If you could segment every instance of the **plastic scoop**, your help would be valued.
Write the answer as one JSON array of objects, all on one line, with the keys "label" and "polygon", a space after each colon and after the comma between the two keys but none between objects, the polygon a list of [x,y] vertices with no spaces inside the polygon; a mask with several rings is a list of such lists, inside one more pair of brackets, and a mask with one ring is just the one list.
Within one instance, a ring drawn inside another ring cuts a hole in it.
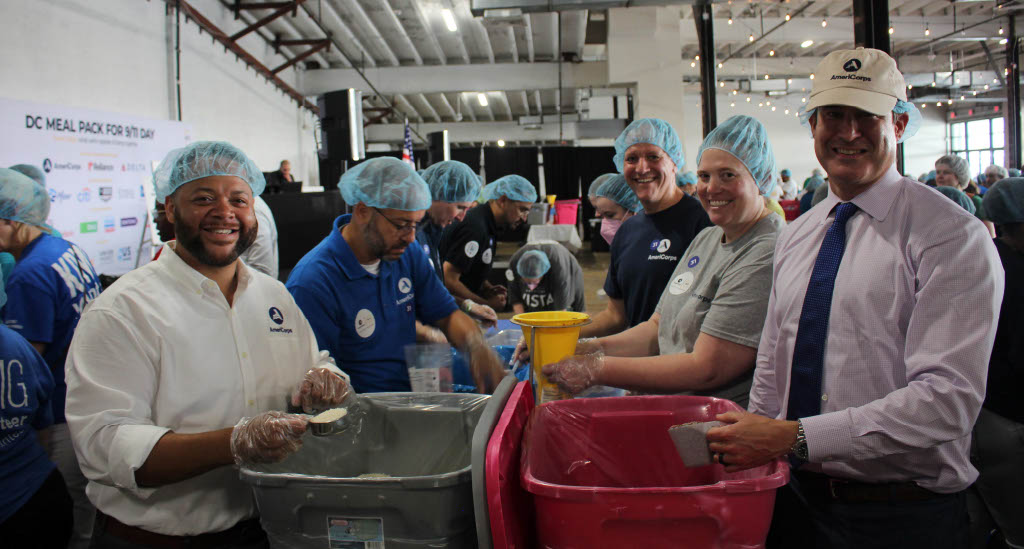
[{"label": "plastic scoop", "polygon": [[312,417],[309,422],[309,430],[315,436],[328,436],[342,433],[358,422],[356,413],[360,407],[361,399],[355,393],[351,393],[342,403],[340,407],[326,410]]}]

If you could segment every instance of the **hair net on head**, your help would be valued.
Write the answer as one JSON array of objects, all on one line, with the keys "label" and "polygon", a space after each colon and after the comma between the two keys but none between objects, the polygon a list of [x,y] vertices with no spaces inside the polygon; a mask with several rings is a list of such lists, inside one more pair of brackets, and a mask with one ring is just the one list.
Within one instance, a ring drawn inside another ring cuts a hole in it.
[{"label": "hair net on head", "polygon": [[969,166],[965,158],[955,155],[944,155],[935,162],[936,167],[941,164],[948,166],[953,171],[957,178],[959,186],[962,189],[970,180]]},{"label": "hair net on head", "polygon": [[642,206],[636,194],[628,184],[624,176],[620,174],[615,174],[615,176],[607,180],[596,193],[596,196],[606,198],[614,202],[627,210],[635,213],[641,210]]},{"label": "hair net on head", "polygon": [[992,164],[983,171],[986,176],[991,173],[996,175],[998,179],[1002,179],[1008,177],[1008,173],[1007,169],[1002,166]]},{"label": "hair net on head", "polygon": [[424,180],[430,189],[432,200],[451,203],[462,202],[471,202],[476,199],[481,187],[479,176],[467,165],[461,162],[453,160],[449,160],[434,164],[419,174]]},{"label": "hair net on head", "polygon": [[531,250],[526,252],[519,258],[516,269],[520,277],[533,279],[540,278],[550,269],[551,265],[550,261],[546,254],[540,250]]},{"label": "hair net on head", "polygon": [[677,186],[682,187],[686,185],[697,185],[697,177],[694,171],[688,171],[681,173],[677,173]]},{"label": "hair net on head", "polygon": [[14,221],[50,230],[46,223],[50,210],[50,197],[46,189],[41,185],[19,172],[9,169],[0,168],[0,219]]},{"label": "hair net on head", "polygon": [[609,180],[611,178],[618,174],[612,173],[608,173],[599,176],[593,180],[589,187],[588,192],[588,197],[595,197],[599,187]]},{"label": "hair net on head", "polygon": [[1007,170],[1007,176],[1010,177],[1020,177],[1021,173],[1019,169],[1013,168],[1011,168]]},{"label": "hair net on head", "polygon": [[823,178],[819,175],[813,175],[809,180],[805,187],[808,192],[812,192],[825,183]]},{"label": "hair net on head", "polygon": [[782,169],[780,173],[781,176],[791,177],[792,175],[791,171],[788,169]]},{"label": "hair net on head", "polygon": [[1024,223],[1024,178],[1006,178],[992,185],[983,197],[982,205],[988,220],[997,225],[1016,223]]},{"label": "hair net on head", "polygon": [[352,206],[362,203],[370,207],[408,211],[416,211],[429,209],[432,203],[430,189],[420,176],[406,163],[394,157],[378,157],[361,163],[344,173],[339,182],[339,189],[345,202]]},{"label": "hair net on head", "polygon": [[263,192],[266,183],[261,171],[241,150],[227,142],[213,141],[197,141],[186,146],[169,152],[157,168],[153,176],[157,201],[162,203],[180,187],[192,181],[211,176],[232,176],[240,178],[250,186],[255,197]]},{"label": "hair net on head", "polygon": [[976,207],[971,199],[963,192],[955,188],[947,186],[939,186],[934,189],[949,198],[971,214],[976,214]]},{"label": "hair net on head", "polygon": [[937,174],[936,170],[930,170],[927,175],[926,174],[925,181],[926,183],[930,181],[933,182],[937,179]]},{"label": "hair net on head", "polygon": [[615,154],[613,158],[614,163],[619,172],[623,171],[626,151],[635,144],[642,143],[652,144],[661,148],[676,165],[677,171],[683,167],[684,163],[682,145],[677,133],[671,125],[663,120],[652,118],[645,118],[632,121],[614,141]]},{"label": "hair net on head", "polygon": [[17,164],[9,167],[10,169],[23,174],[45,187],[46,185],[46,179],[44,171],[40,168],[36,166],[27,164]]},{"label": "hair net on head", "polygon": [[762,195],[768,195],[776,185],[776,161],[764,125],[754,118],[744,115],[738,115],[729,118],[709,133],[698,150],[697,161],[699,165],[703,152],[709,149],[717,149],[727,152],[739,160],[748,170]]},{"label": "hair net on head", "polygon": [[[908,114],[908,121],[902,135],[897,143],[902,143],[916,134],[920,128],[923,120],[920,112],[914,104],[902,100],[898,100],[892,111],[895,114]],[[817,108],[808,110],[806,108],[800,112],[799,117],[800,123],[811,132],[810,120]]]},{"label": "hair net on head", "polygon": [[497,199],[502,196],[514,201],[534,203],[537,199],[537,192],[532,183],[522,176],[516,175],[506,175],[487,185],[484,189],[484,199],[487,200]]}]

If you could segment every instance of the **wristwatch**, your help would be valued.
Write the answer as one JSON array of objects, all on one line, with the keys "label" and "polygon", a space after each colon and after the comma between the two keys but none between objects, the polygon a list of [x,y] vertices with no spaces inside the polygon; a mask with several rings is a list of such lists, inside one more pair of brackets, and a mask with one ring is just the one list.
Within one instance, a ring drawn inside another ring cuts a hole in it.
[{"label": "wristwatch", "polygon": [[798,419],[797,435],[795,443],[790,447],[790,453],[799,459],[805,461],[809,461],[809,455],[806,437],[802,423]]}]

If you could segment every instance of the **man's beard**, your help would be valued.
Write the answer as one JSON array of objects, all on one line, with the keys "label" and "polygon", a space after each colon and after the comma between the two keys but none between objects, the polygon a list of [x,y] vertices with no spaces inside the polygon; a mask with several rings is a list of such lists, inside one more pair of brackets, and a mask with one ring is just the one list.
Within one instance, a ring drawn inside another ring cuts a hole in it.
[{"label": "man's beard", "polygon": [[225,258],[217,258],[210,254],[202,243],[199,231],[192,231],[191,227],[186,228],[185,224],[175,227],[176,238],[186,250],[202,264],[213,267],[224,267],[230,265],[254,243],[258,232],[258,226],[254,224],[251,228],[239,227],[239,237],[230,253]]},{"label": "man's beard", "polygon": [[388,257],[389,248],[383,236],[373,225],[372,221],[366,227],[363,234],[370,253],[372,257],[380,259],[384,261],[396,261],[399,257]]}]

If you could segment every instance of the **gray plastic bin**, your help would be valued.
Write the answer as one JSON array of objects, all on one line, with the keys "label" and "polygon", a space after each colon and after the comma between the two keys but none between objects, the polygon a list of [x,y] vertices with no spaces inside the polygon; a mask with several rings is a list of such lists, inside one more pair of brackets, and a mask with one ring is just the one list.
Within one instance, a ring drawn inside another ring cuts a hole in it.
[{"label": "gray plastic bin", "polygon": [[[365,412],[357,425],[338,435],[323,437],[304,436],[301,450],[280,463],[241,470],[241,478],[252,485],[264,527],[274,548],[361,549],[396,549],[433,547],[468,548],[477,546],[474,524],[474,502],[471,478],[471,442],[489,397],[485,395],[430,393],[385,393],[363,395]],[[388,475],[384,478],[359,478],[365,474]]]}]

